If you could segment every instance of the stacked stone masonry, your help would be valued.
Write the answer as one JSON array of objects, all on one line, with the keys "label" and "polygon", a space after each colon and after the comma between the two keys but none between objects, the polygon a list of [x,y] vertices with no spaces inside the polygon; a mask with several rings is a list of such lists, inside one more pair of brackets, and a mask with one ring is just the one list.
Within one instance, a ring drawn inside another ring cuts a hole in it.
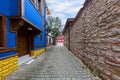
[{"label": "stacked stone masonry", "polygon": [[68,48],[69,48],[69,28],[65,31],[64,36],[64,46]]},{"label": "stacked stone masonry", "polygon": [[43,53],[44,51],[45,53],[45,48],[41,48],[43,49],[36,50],[32,50],[31,52],[31,56],[37,56]]},{"label": "stacked stone masonry", "polygon": [[70,31],[70,48],[73,53],[77,56],[84,61],[85,65],[86,64],[94,70],[94,71],[97,70],[101,71],[101,76],[106,80],[120,80],[120,0],[90,0],[90,1],[84,8],[83,6],[83,10],[80,15],[79,13],[77,17],[78,18],[74,23]]},{"label": "stacked stone masonry", "polygon": [[12,56],[14,57],[10,57],[5,59],[0,60],[0,80],[2,80],[11,73],[18,69],[18,56]]}]

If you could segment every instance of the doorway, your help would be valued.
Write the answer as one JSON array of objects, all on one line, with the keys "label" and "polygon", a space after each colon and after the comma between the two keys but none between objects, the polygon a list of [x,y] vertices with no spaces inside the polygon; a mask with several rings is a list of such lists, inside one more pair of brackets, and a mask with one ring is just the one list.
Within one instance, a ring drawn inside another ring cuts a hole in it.
[{"label": "doorway", "polygon": [[33,47],[34,38],[31,31],[27,30],[27,28],[23,27],[21,28],[17,31],[17,52],[19,57],[26,55],[30,55],[30,51],[34,48]]}]

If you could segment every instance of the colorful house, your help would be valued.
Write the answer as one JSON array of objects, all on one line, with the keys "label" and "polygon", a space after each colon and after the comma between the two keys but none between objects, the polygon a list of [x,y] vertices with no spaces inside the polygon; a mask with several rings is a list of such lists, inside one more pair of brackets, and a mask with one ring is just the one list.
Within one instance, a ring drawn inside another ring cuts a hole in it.
[{"label": "colorful house", "polygon": [[53,41],[52,34],[50,33],[48,33],[47,38],[47,46],[52,46],[53,45]]},{"label": "colorful house", "polygon": [[[40,54],[45,51],[46,46],[46,9],[48,9],[47,6],[46,5],[46,1],[44,0],[7,0],[1,0],[0,5],[0,80],[4,79],[9,74],[17,69],[18,69],[18,58],[19,58],[26,55],[32,56],[36,56]],[[48,13],[49,11],[47,10],[47,11]]]},{"label": "colorful house", "polygon": [[63,43],[64,42],[64,38],[63,35],[59,35],[57,39],[58,44],[59,43]]}]

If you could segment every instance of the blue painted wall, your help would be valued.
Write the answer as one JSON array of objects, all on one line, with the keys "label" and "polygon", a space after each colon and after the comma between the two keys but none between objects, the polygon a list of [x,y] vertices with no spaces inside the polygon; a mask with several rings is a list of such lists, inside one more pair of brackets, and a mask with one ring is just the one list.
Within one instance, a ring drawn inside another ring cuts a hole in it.
[{"label": "blue painted wall", "polygon": [[[24,17],[35,25],[39,27],[38,28],[42,30],[42,34],[41,32],[42,36],[42,40],[40,40],[40,34],[37,35],[34,39],[34,49],[36,50],[41,48],[45,48],[46,47],[46,3],[44,3],[44,7],[42,9],[42,14],[43,12],[42,16],[41,16],[40,12],[38,12],[38,11],[34,5],[32,4],[30,0],[24,0]],[[45,23],[43,26],[42,23],[42,17],[43,15],[44,19],[44,23]],[[45,0],[44,2],[46,2]]]},{"label": "blue painted wall", "polygon": [[6,43],[7,41],[6,46],[8,48],[15,48],[16,46],[16,33],[10,31],[10,21],[8,17],[6,20],[6,26],[7,24],[6,29]]},{"label": "blue painted wall", "polygon": [[1,0],[0,3],[0,14],[2,14],[8,16],[17,16],[18,14],[18,0],[13,0],[15,1],[11,0]]},{"label": "blue painted wall", "polygon": [[35,37],[34,42],[34,49],[37,50],[44,47],[44,45],[43,40],[40,40],[40,35],[39,35]]},{"label": "blue painted wall", "polygon": [[1,0],[0,5],[0,14],[5,14],[3,15],[9,16],[10,14],[10,0]]},{"label": "blue painted wall", "polygon": [[12,55],[16,55],[16,51],[14,49],[13,51],[5,52],[0,53],[0,59],[1,59],[12,56]]},{"label": "blue painted wall", "polygon": [[[35,45],[34,49],[36,49],[45,48],[46,44],[46,24],[42,25],[42,17],[41,15],[34,6],[31,2],[30,0],[24,0],[24,15],[23,17],[32,23],[40,29],[42,30],[42,40],[40,40],[40,34],[37,35],[34,39],[34,47]],[[10,31],[10,16],[19,16],[18,0],[13,0],[15,1],[11,0],[1,0],[0,5],[0,14],[2,14],[6,16],[6,48],[15,48],[16,46],[16,33]],[[14,51],[4,52],[0,53],[0,59],[3,58],[17,54],[16,53],[15,49]],[[44,8],[42,10],[43,15],[45,20],[43,21],[46,22],[46,3],[44,3]]]},{"label": "blue painted wall", "polygon": [[12,16],[18,16],[18,11],[19,13],[18,8],[18,0],[13,0],[15,1],[11,0],[1,0],[0,5],[0,14],[4,14],[2,15],[6,16],[6,47],[8,48],[12,48],[16,47],[16,34],[12,32],[10,32],[10,21],[9,17]]},{"label": "blue painted wall", "polygon": [[11,0],[6,0],[9,1],[10,1],[10,16],[18,16],[19,14],[19,9],[20,11],[19,4],[19,0],[13,0],[15,1]]},{"label": "blue painted wall", "polygon": [[44,22],[45,22],[44,25],[44,43],[46,48],[46,42],[47,38],[46,31],[46,0],[45,0],[44,7],[44,11],[43,9],[44,13],[44,19],[45,17]]},{"label": "blue painted wall", "polygon": [[36,50],[41,48],[45,48],[46,42],[45,36],[46,38],[45,33],[45,32],[40,33],[42,34],[42,40],[40,40],[40,35],[37,35],[34,40],[34,49]]},{"label": "blue painted wall", "polygon": [[46,46],[46,3],[44,3],[44,7],[43,7],[42,11],[44,18],[43,32],[41,33],[42,35],[42,40],[40,40],[40,35],[37,35],[34,40],[34,49],[36,49],[36,50],[40,48],[45,48]]},{"label": "blue painted wall", "polygon": [[40,29],[43,30],[42,23],[42,16],[41,15],[35,7],[30,0],[24,0],[24,17],[28,20],[35,25]]},{"label": "blue painted wall", "polygon": [[[18,6],[17,8],[18,4],[17,2],[18,0],[13,1],[11,0],[1,0],[0,5],[0,14],[4,15],[6,18],[6,48],[15,48],[16,46],[16,34],[11,32],[10,31],[10,21],[9,17],[13,15],[16,16],[18,15]],[[6,52],[4,52],[0,53],[0,59],[3,58],[17,54],[16,53],[15,49],[14,51]]]},{"label": "blue painted wall", "polygon": [[[10,21],[8,17],[6,17],[6,48],[15,48],[16,46],[16,34],[12,32],[10,32]],[[14,49],[13,51],[5,52],[0,53],[0,59],[3,58],[5,58],[11,56],[16,55],[16,51]]]},{"label": "blue painted wall", "polygon": [[46,0],[43,2],[45,2],[44,5],[43,9],[44,17],[44,33],[43,31],[44,40],[45,48],[46,46],[46,37],[47,39],[46,34]]}]

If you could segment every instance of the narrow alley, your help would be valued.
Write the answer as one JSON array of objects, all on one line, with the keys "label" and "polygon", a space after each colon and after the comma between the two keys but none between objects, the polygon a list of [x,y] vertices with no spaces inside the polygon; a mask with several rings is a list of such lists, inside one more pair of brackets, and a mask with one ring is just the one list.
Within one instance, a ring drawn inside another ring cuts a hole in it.
[{"label": "narrow alley", "polygon": [[19,65],[19,69],[5,79],[6,80],[100,80],[98,79],[93,79],[94,77],[89,71],[82,63],[82,62],[77,60],[72,54],[71,52],[66,49],[68,48],[65,48],[65,47],[61,45],[57,45],[57,46],[48,47],[46,52],[45,52],[39,56],[25,63],[20,66]]}]

